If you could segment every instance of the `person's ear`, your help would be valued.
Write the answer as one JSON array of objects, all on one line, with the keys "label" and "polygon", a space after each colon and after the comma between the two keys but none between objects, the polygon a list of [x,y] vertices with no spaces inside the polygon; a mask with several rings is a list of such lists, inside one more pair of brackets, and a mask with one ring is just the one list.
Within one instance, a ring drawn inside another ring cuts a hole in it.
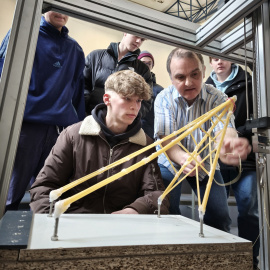
[{"label": "person's ear", "polygon": [[203,78],[205,78],[205,75],[206,67],[207,66],[203,65]]},{"label": "person's ear", "polygon": [[103,96],[103,100],[106,106],[108,106],[110,103],[110,95],[107,93],[106,92]]}]

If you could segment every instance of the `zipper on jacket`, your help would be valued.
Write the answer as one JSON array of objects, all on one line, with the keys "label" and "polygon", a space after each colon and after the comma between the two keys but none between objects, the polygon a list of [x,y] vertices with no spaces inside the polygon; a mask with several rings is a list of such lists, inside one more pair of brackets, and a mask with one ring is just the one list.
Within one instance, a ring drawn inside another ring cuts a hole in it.
[{"label": "zipper on jacket", "polygon": [[[117,146],[128,143],[128,140],[127,142],[123,142],[116,145],[112,148],[110,146],[106,139],[105,139],[101,136],[99,134],[99,136],[108,146],[110,150],[108,151],[110,152],[109,155],[109,161],[107,165],[111,164],[111,160],[113,155],[113,149]],[[103,202],[104,212],[106,215],[105,202],[105,197],[107,189],[107,184],[105,187],[105,191],[103,197]],[[110,175],[110,172],[108,169],[107,174],[107,179]]]},{"label": "zipper on jacket", "polygon": [[[104,212],[106,215],[105,202],[105,196],[107,189],[107,187],[108,185],[105,186],[105,190],[104,194],[103,199]],[[111,164],[111,161],[113,153],[113,149],[111,147],[110,149],[109,160],[108,165]],[[107,179],[110,175],[110,170],[108,170],[107,173]]]},{"label": "zipper on jacket", "polygon": [[160,190],[158,188],[157,180],[155,176],[155,167],[153,163],[151,163],[152,170],[152,174],[153,178],[155,181],[156,186],[156,190]]}]

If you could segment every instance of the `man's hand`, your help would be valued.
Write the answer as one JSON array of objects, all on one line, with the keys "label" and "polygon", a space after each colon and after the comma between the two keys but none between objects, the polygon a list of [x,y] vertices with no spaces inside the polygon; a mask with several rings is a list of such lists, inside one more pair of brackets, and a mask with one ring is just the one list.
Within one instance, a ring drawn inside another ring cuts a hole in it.
[{"label": "man's hand", "polygon": [[113,212],[110,214],[139,214],[137,211],[132,208],[125,208],[125,209]]},{"label": "man's hand", "polygon": [[251,151],[251,147],[247,139],[243,138],[227,138],[225,139],[224,139],[222,147],[220,151],[220,155],[219,157],[222,162],[228,165],[237,166],[239,165],[239,156],[241,160],[246,160],[246,159],[248,155]]},{"label": "man's hand", "polygon": [[[192,162],[191,162],[187,165],[183,171],[184,174],[188,174],[195,166],[196,168],[196,163],[193,159]],[[181,155],[180,165],[183,166],[190,156],[190,154],[186,153],[185,153]],[[196,175],[196,170],[193,171],[193,172],[189,174],[189,177],[192,177]],[[197,156],[197,161],[201,162],[202,160],[200,156]],[[201,169],[200,165],[198,168],[199,172]],[[203,164],[202,165],[203,167]]]}]

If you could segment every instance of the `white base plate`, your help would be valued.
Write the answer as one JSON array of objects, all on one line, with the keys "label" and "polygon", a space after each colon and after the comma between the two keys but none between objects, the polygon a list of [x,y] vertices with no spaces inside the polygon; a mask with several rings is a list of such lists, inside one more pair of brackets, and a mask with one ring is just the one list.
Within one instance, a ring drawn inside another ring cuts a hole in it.
[{"label": "white base plate", "polygon": [[159,218],[155,215],[127,215],[105,214],[62,214],[59,220],[58,235],[58,241],[51,241],[54,230],[55,219],[44,214],[34,214],[29,238],[28,249],[76,248],[81,247],[118,246],[143,245],[192,244],[225,243],[240,243],[249,241],[213,228],[205,225],[203,226],[204,238],[199,237],[200,227],[200,223],[182,216],[170,215],[164,215]]}]

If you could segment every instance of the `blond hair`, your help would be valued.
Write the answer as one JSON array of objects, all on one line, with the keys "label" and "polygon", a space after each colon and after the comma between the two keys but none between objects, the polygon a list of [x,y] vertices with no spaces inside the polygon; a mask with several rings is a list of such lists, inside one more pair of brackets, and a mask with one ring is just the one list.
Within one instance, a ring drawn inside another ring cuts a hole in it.
[{"label": "blond hair", "polygon": [[107,79],[105,83],[105,92],[108,91],[113,91],[120,95],[121,95],[125,97],[129,97],[135,95],[144,100],[148,100],[151,98],[152,90],[148,84],[147,84],[142,76],[133,71],[129,70],[123,70],[114,73],[110,75]]}]

